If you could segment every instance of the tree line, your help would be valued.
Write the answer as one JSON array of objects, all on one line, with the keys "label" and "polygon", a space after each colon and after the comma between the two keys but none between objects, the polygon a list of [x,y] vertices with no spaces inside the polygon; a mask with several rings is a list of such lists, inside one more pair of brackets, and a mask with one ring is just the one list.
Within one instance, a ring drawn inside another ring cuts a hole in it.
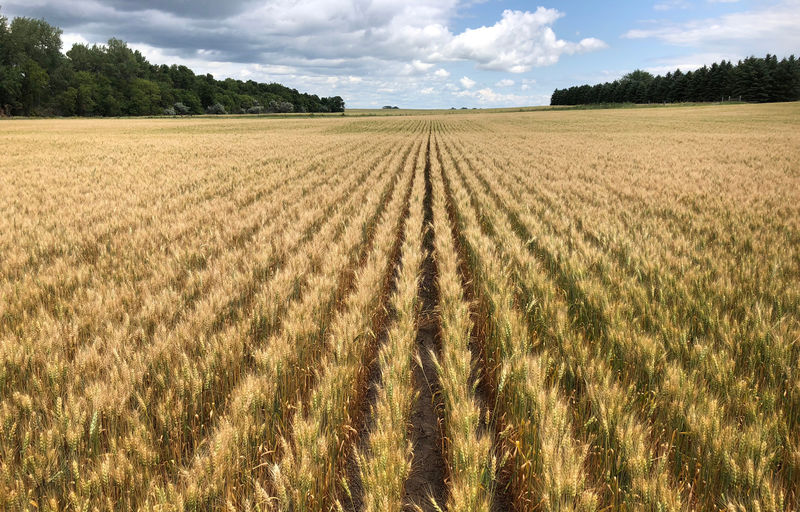
[{"label": "tree line", "polygon": [[340,96],[326,97],[303,93],[276,83],[269,84],[231,79],[217,80],[210,74],[198,75],[184,65],[151,65],[140,52],[131,49],[122,40],[110,39],[106,45],[91,45],[76,44],[62,55],[61,29],[39,19],[17,17],[12,20],[0,15],[0,116],[117,116],[289,112],[344,112],[345,103]]},{"label": "tree line", "polygon": [[765,58],[751,57],[739,61],[735,66],[731,61],[724,61],[684,73],[679,69],[662,76],[654,76],[649,72],[637,70],[616,81],[593,85],[584,85],[555,90],[551,97],[551,105],[570,105],[616,103],[714,102],[721,101],[769,102],[792,101],[800,100],[800,61],[793,55],[779,61],[775,55],[767,54]]}]

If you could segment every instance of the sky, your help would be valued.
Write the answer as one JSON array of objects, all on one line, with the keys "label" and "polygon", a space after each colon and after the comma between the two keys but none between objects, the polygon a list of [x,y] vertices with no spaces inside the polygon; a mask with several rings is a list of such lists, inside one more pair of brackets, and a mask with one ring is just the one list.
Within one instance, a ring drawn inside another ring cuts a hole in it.
[{"label": "sky", "polygon": [[112,36],[123,40],[157,64],[185,64],[197,73],[264,82],[275,82],[322,96],[341,95],[350,108],[373,108],[391,104],[404,108],[500,107],[548,104],[554,88],[613,80],[635,69],[644,69],[659,75],[678,68],[685,71],[725,59],[734,61],[752,55],[800,56],[800,0],[629,0],[612,2],[568,0],[535,1],[509,0],[145,0],[0,0],[0,13],[8,17],[23,16],[42,18],[62,28],[65,53],[74,43],[103,44]]}]

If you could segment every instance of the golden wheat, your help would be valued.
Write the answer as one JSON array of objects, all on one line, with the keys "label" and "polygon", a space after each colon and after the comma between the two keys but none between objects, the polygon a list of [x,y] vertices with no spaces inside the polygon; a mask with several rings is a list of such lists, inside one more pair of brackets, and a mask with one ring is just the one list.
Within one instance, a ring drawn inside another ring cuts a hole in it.
[{"label": "golden wheat", "polygon": [[[374,405],[371,411],[374,422],[368,435],[365,449],[356,455],[363,492],[364,511],[402,511],[404,506],[403,488],[411,468],[412,448],[408,433],[411,412],[416,393],[412,384],[412,368],[419,310],[418,296],[422,263],[425,255],[422,249],[423,225],[423,203],[425,184],[422,173],[424,166],[425,155],[421,150],[415,162],[409,162],[416,167],[404,237],[398,264],[402,266],[395,282],[395,290],[391,298],[391,307],[395,317],[387,332],[377,358],[380,380]],[[348,500],[347,494],[340,499]]]},{"label": "golden wheat", "polygon": [[[109,510],[467,510],[796,510],[800,501],[800,105],[777,104],[658,109],[529,112],[316,119],[27,120],[1,123],[0,214],[0,510]],[[420,407],[438,422],[419,436]],[[429,332],[435,332],[434,349],[424,348]]]}]

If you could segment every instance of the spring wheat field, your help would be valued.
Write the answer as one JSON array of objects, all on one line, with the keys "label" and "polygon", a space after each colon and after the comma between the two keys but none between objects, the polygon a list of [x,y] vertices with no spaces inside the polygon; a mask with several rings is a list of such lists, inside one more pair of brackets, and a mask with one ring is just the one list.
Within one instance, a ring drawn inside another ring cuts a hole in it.
[{"label": "spring wheat field", "polygon": [[0,123],[0,507],[8,511],[325,511],[796,510],[800,505],[800,103],[774,105],[300,119],[21,120]]}]

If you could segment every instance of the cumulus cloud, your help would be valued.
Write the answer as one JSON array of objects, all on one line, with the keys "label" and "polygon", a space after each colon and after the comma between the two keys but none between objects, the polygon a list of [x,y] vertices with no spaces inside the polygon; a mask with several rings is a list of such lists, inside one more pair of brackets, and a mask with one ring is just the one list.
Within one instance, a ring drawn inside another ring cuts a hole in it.
[{"label": "cumulus cloud", "polygon": [[206,18],[217,19],[222,16],[238,13],[248,8],[253,2],[252,0],[228,0],[221,2],[214,0],[194,0],[190,1],[182,0],[107,0],[106,4],[121,11],[128,12],[147,10],[157,10],[185,17],[199,19]]},{"label": "cumulus cloud", "polygon": [[146,44],[183,57],[199,57],[199,50],[211,51],[214,59],[221,61],[292,64],[305,67],[320,65],[366,68],[378,61],[392,61],[408,66],[407,72],[425,72],[439,62],[462,60],[471,61],[481,68],[517,72],[557,62],[561,55],[603,48],[604,44],[593,37],[576,43],[558,39],[550,26],[564,14],[554,9],[539,8],[534,12],[505,10],[497,24],[453,34],[449,27],[463,3],[456,0],[408,0],[401,2],[381,0],[231,0],[220,3],[213,0],[72,0],[68,3],[58,0],[5,0],[4,9],[8,13],[45,18],[68,31],[92,41],[103,41],[111,37],[119,37],[132,43]]},{"label": "cumulus cloud", "polygon": [[515,85],[515,81],[510,79],[503,79],[497,82],[496,82],[495,86],[500,87],[510,87],[514,85]]},{"label": "cumulus cloud", "polygon": [[476,83],[476,82],[468,77],[464,76],[459,81],[462,86],[466,89],[471,89]]},{"label": "cumulus cloud", "polygon": [[66,32],[64,32],[61,37],[62,41],[62,48],[66,51],[70,48],[75,44],[81,44],[85,45],[89,43],[81,34]]},{"label": "cumulus cloud", "polygon": [[[103,43],[113,36],[124,40],[155,63],[184,64],[201,73],[212,73],[220,79],[228,76],[265,81],[278,81],[305,91],[327,94],[334,88],[348,100],[348,91],[361,100],[388,88],[398,95],[401,90],[412,96],[436,83],[439,95],[457,85],[442,83],[452,75],[448,67],[459,61],[480,69],[518,73],[556,63],[562,56],[605,48],[605,43],[593,38],[572,42],[557,38],[552,25],[565,14],[555,9],[538,8],[534,12],[505,10],[494,23],[457,32],[453,24],[469,6],[482,0],[407,0],[401,3],[391,0],[185,0],[1,0],[4,15],[43,18],[65,30],[65,52],[74,43]],[[361,83],[347,79],[351,76],[361,78]]]},{"label": "cumulus cloud", "polygon": [[492,26],[466,30],[452,39],[443,50],[443,56],[474,61],[480,68],[517,73],[526,72],[533,68],[555,64],[562,55],[580,53],[605,48],[606,44],[599,39],[587,38],[575,43],[558,39],[550,26],[564,14],[556,10],[540,7],[534,12],[505,10],[502,15],[502,19]]},{"label": "cumulus cloud", "polygon": [[454,96],[461,98],[469,98],[474,100],[481,105],[495,105],[499,104],[508,105],[521,105],[531,102],[529,97],[512,94],[497,93],[492,88],[483,88],[476,90],[465,90],[454,93]]},{"label": "cumulus cloud", "polygon": [[423,62],[419,60],[415,59],[411,63],[403,65],[403,74],[409,75],[416,74],[422,74],[433,68],[435,64]]}]

